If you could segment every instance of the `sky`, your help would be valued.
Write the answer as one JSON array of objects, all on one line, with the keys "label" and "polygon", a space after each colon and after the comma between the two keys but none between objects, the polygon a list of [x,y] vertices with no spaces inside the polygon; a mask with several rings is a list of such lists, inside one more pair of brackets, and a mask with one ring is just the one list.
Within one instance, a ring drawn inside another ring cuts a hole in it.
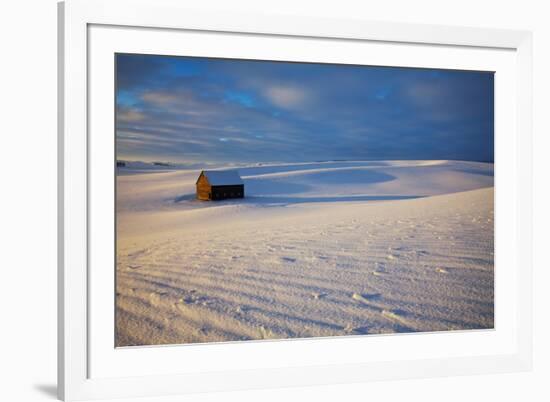
[{"label": "sky", "polygon": [[449,159],[494,162],[494,76],[492,72],[483,72],[309,63],[300,63],[145,55],[118,54],[116,58],[116,127],[117,159],[128,160],[200,163],[299,162],[335,160],[418,159]]}]

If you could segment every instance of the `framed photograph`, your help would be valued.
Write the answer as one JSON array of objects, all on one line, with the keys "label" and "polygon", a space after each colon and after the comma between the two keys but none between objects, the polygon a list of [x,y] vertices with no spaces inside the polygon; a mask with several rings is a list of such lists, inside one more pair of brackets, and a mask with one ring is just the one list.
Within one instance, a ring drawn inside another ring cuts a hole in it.
[{"label": "framed photograph", "polygon": [[180,1],[71,0],[59,4],[59,397],[65,400],[156,396],[185,393],[528,370],[531,366],[531,38],[530,32],[359,21],[321,20],[305,17],[211,13],[187,9]]}]

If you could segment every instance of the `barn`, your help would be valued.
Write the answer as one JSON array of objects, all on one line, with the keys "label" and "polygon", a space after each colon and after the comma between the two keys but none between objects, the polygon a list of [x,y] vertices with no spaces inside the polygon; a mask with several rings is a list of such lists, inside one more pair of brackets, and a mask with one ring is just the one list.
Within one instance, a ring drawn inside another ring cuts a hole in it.
[{"label": "barn", "polygon": [[198,200],[220,200],[234,198],[244,198],[244,182],[236,170],[226,170],[222,171],[212,170],[210,171],[202,170],[196,182],[196,195]]}]

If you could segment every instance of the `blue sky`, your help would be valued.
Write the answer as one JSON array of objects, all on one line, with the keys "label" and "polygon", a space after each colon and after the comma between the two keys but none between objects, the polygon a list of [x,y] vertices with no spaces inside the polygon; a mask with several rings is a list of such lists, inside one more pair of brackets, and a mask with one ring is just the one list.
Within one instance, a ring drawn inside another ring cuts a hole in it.
[{"label": "blue sky", "polygon": [[278,62],[120,54],[116,61],[116,126],[117,158],[129,160],[188,162],[249,162],[392,159],[445,159],[493,161],[494,75],[490,72],[481,72]]}]

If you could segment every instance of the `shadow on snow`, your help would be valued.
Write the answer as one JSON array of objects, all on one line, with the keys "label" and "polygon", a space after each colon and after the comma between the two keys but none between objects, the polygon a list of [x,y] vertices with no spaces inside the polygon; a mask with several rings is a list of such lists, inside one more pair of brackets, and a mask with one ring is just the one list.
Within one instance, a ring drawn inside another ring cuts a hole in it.
[{"label": "shadow on snow", "polygon": [[409,199],[422,198],[422,195],[360,195],[338,196],[313,196],[307,197],[271,196],[247,196],[242,199],[231,199],[215,201],[203,201],[197,200],[194,193],[182,195],[174,199],[174,203],[191,202],[197,206],[208,207],[212,207],[224,205],[280,205],[278,206],[286,205],[308,203],[323,203],[373,201],[404,200]]},{"label": "shadow on snow", "polygon": [[344,174],[338,171],[308,172],[291,177],[270,177],[254,176],[245,178],[245,199],[231,199],[220,201],[208,202],[196,200],[196,193],[188,193],[180,195],[173,199],[174,203],[188,202],[205,207],[210,206],[233,204],[254,205],[283,205],[307,203],[321,203],[367,201],[399,200],[422,197],[420,196],[352,194],[326,195],[308,195],[308,192],[323,192],[325,186],[329,185],[335,193],[339,192],[338,184],[345,185],[356,183],[360,185],[387,182],[395,180],[395,176],[372,170],[364,170],[360,171],[349,171]]}]

